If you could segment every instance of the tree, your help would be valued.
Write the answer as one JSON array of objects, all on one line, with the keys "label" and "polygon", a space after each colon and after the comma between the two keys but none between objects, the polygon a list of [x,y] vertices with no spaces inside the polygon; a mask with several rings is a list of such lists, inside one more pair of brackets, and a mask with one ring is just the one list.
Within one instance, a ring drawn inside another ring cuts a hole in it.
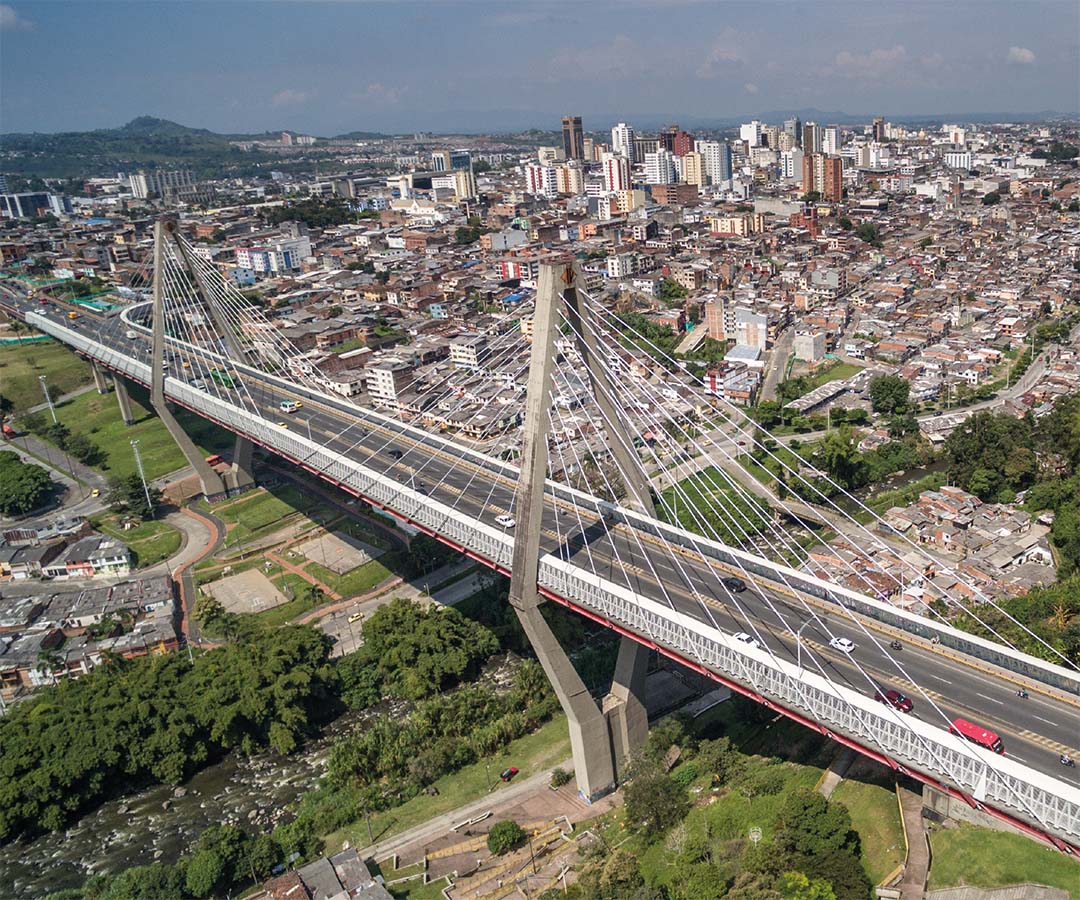
[{"label": "tree", "polygon": [[488,832],[487,841],[488,850],[494,855],[501,855],[510,851],[521,845],[526,839],[526,832],[514,820],[504,820],[494,824]]},{"label": "tree", "polygon": [[11,413],[14,407],[13,401],[0,393],[0,419]]},{"label": "tree", "polygon": [[838,219],[838,224],[840,228],[846,231],[851,231],[854,226],[851,219],[845,216]]},{"label": "tree", "polygon": [[683,819],[690,808],[685,789],[680,787],[665,774],[656,770],[640,773],[624,788],[624,799],[629,821],[639,827],[647,837],[652,837]]},{"label": "tree", "polygon": [[812,857],[834,850],[842,850],[854,854],[858,852],[859,842],[858,835],[852,830],[850,816],[846,808],[841,804],[831,803],[818,792],[807,790],[799,790],[789,795],[781,809],[780,822],[774,839],[779,849],[786,853]]},{"label": "tree", "polygon": [[910,383],[896,375],[882,375],[871,379],[869,385],[869,391],[872,407],[876,413],[894,413],[906,407],[910,392]]},{"label": "tree", "polygon": [[221,857],[216,851],[209,849],[195,851],[188,861],[185,876],[185,883],[187,888],[195,897],[200,898],[210,897],[223,879],[225,872],[225,864]]},{"label": "tree", "polygon": [[807,192],[801,197],[801,200],[806,203],[814,203],[820,201],[822,196],[821,192],[815,190]]},{"label": "tree", "polygon": [[777,890],[784,900],[836,900],[836,895],[828,881],[821,879],[815,879],[811,881],[804,873],[792,871],[783,874],[777,882]]},{"label": "tree", "polygon": [[882,246],[879,232],[876,226],[868,222],[864,222],[856,227],[854,234],[863,241],[876,247]]},{"label": "tree", "polygon": [[53,482],[47,470],[37,465],[23,462],[17,454],[11,451],[0,451],[0,484],[4,485],[0,491],[0,514],[9,515],[22,515],[43,505],[47,500],[53,488]]},{"label": "tree", "polygon": [[859,451],[855,433],[851,426],[843,425],[827,433],[820,443],[816,456],[820,460],[821,466],[835,482],[848,490],[864,484],[865,464]]},{"label": "tree", "polygon": [[992,206],[997,204],[1000,202],[1001,198],[1000,194],[995,191],[991,191],[983,196],[981,201],[984,206]]},{"label": "tree", "polygon": [[482,234],[482,230],[477,227],[460,226],[455,231],[455,243],[459,245],[467,245],[476,242]]},{"label": "tree", "polygon": [[110,476],[106,497],[107,501],[113,509],[142,517],[151,516],[162,499],[162,492],[152,484],[147,485],[151,501],[148,506],[142,480],[137,472],[126,476]]}]

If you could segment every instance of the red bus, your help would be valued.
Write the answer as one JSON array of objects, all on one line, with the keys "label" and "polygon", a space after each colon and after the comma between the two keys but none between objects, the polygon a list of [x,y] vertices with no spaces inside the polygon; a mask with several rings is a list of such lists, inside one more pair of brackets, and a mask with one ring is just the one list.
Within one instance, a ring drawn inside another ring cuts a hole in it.
[{"label": "red bus", "polygon": [[1000,754],[1004,754],[1004,746],[1000,737],[992,731],[961,718],[957,718],[951,723],[950,732],[960,736],[970,742],[977,744]]}]

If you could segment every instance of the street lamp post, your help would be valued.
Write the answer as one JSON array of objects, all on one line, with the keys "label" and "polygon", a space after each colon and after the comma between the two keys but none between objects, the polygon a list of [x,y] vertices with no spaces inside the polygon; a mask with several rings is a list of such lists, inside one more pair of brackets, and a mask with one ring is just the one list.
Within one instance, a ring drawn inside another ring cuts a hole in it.
[{"label": "street lamp post", "polygon": [[130,441],[132,447],[139,476],[144,490],[144,494],[151,517],[155,515],[142,461],[138,446],[139,442],[137,438]]},{"label": "street lamp post", "polygon": [[801,639],[801,634],[804,628],[811,623],[812,620],[808,619],[801,625],[795,633],[797,648],[797,664],[800,669],[802,668],[801,659],[801,652],[802,648]]},{"label": "street lamp post", "polygon": [[57,425],[58,421],[53,402],[47,387],[45,375],[40,375],[38,378],[44,397],[50,411],[53,423]]}]

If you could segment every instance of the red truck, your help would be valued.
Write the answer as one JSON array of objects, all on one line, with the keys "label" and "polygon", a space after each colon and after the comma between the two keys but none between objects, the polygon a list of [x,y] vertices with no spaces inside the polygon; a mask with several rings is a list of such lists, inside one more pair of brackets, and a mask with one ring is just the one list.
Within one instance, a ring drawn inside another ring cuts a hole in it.
[{"label": "red truck", "polygon": [[10,440],[17,437],[17,433],[13,427],[7,423],[3,423],[0,427],[4,438]]}]

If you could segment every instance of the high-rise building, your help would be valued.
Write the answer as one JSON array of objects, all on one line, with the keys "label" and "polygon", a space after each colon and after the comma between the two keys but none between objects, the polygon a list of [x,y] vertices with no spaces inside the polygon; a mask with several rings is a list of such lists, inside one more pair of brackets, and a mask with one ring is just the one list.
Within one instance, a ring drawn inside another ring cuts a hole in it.
[{"label": "high-rise building", "polygon": [[817,186],[818,182],[815,171],[816,163],[819,155],[804,151],[802,162],[802,189],[804,194],[809,194],[818,190]]},{"label": "high-rise building", "polygon": [[657,138],[658,144],[658,149],[666,150],[670,152],[674,152],[675,137],[679,130],[678,126],[670,126],[658,132]]},{"label": "high-rise building", "polygon": [[784,132],[792,138],[795,147],[800,147],[802,138],[801,123],[798,117],[794,117],[785,121],[783,127]]},{"label": "high-rise building", "polygon": [[540,165],[547,166],[552,166],[561,159],[566,160],[565,155],[561,155],[561,148],[541,146],[537,148],[537,156]]},{"label": "high-rise building", "polygon": [[822,152],[823,146],[823,137],[822,128],[814,122],[808,122],[803,125],[801,147],[805,154],[817,154]]},{"label": "high-rise building", "polygon": [[556,197],[558,190],[556,171],[554,167],[530,164],[525,167],[525,191],[531,194],[549,197]]},{"label": "high-rise building", "polygon": [[704,305],[704,320],[707,336],[715,340],[723,342],[727,340],[727,331],[725,325],[725,307],[723,298],[718,298],[707,300]]},{"label": "high-rise building", "polygon": [[885,141],[885,121],[883,117],[879,116],[872,119],[872,134],[873,140],[879,143]]},{"label": "high-rise building", "polygon": [[602,159],[605,188],[608,192],[624,191],[630,189],[630,165],[628,160],[622,155],[618,153],[604,153]]},{"label": "high-rise building", "polygon": [[465,149],[456,149],[449,152],[450,170],[471,169],[472,162],[470,150]]},{"label": "high-rise building", "polygon": [[556,182],[557,192],[561,194],[578,195],[584,193],[584,173],[579,164],[569,163],[556,167]]},{"label": "high-rise building", "polygon": [[830,155],[835,155],[839,154],[841,146],[841,135],[840,126],[833,124],[825,126],[823,135],[822,148],[823,152]]},{"label": "high-rise building", "polygon": [[449,150],[441,149],[432,152],[431,157],[431,163],[432,171],[437,172],[446,172],[451,170],[451,156]]},{"label": "high-rise building", "polygon": [[746,142],[748,147],[752,148],[760,145],[761,141],[761,130],[762,126],[761,122],[757,120],[753,120],[752,122],[740,125],[740,139]]},{"label": "high-rise building", "polygon": [[731,150],[727,142],[707,141],[697,142],[697,150],[703,156],[705,171],[710,183],[715,184],[730,180],[732,175]]},{"label": "high-rise building", "polygon": [[583,139],[583,159],[587,162],[595,162],[597,158],[596,148],[594,139],[587,137]]},{"label": "high-rise building", "polygon": [[707,183],[703,154],[699,152],[688,152],[682,157],[683,173],[683,182],[701,187]]},{"label": "high-rise building", "polygon": [[840,156],[825,156],[822,161],[823,175],[822,187],[819,188],[824,200],[833,203],[841,203],[843,196],[843,164]]},{"label": "high-rise building", "polygon": [[194,180],[191,172],[186,170],[169,171],[159,170],[148,172],[141,172],[129,176],[129,185],[135,198],[140,199],[145,199],[152,193],[161,198],[171,197],[194,184]]},{"label": "high-rise building", "polygon": [[660,149],[653,153],[646,154],[645,163],[646,182],[650,184],[672,184],[676,182],[676,171],[674,154],[670,150]]},{"label": "high-rise building", "polygon": [[634,140],[634,153],[632,162],[636,164],[643,164],[647,154],[655,152],[660,149],[659,140],[656,138],[651,138],[635,135]]},{"label": "high-rise building", "polygon": [[42,192],[25,192],[0,195],[0,216],[7,218],[33,218],[47,214],[70,214],[73,210],[72,204],[66,196]]},{"label": "high-rise building", "polygon": [[786,179],[792,179],[801,178],[803,170],[802,168],[804,155],[802,150],[796,148],[781,153],[781,158],[782,176]]},{"label": "high-rise building", "polygon": [[563,142],[564,155],[567,160],[584,158],[584,142],[581,116],[564,116],[562,120]]},{"label": "high-rise building", "polygon": [[780,127],[767,125],[762,127],[761,132],[761,143],[771,149],[775,150],[779,150],[779,136],[781,132]]},{"label": "high-rise building", "polygon": [[693,136],[687,132],[680,130],[674,134],[672,142],[672,151],[677,157],[682,157],[694,150],[695,142]]},{"label": "high-rise building", "polygon": [[633,128],[625,123],[619,123],[611,129],[612,143],[612,151],[623,156],[627,160],[634,161],[634,132]]}]

